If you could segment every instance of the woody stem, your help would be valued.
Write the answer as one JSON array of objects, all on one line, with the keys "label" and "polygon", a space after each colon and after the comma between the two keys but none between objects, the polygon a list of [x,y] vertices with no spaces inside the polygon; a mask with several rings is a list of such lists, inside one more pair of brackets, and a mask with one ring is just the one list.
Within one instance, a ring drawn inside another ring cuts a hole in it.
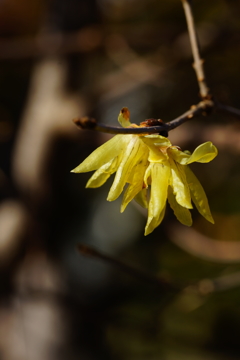
[{"label": "woody stem", "polygon": [[203,64],[203,59],[201,59],[198,40],[195,25],[192,9],[191,5],[189,0],[182,0],[182,3],[185,14],[188,30],[193,58],[194,61],[193,66],[196,73],[197,79],[199,86],[200,91],[200,95],[202,99],[206,99],[207,98],[209,94],[209,90],[207,86],[205,76]]}]

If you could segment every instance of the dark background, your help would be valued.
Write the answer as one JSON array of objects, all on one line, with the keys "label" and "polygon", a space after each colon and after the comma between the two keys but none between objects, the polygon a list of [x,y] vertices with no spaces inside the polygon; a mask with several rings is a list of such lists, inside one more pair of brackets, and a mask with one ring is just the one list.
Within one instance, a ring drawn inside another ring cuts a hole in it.
[{"label": "dark background", "polygon": [[[118,111],[125,105],[130,109],[132,122],[139,123],[147,118],[159,118],[168,121],[180,115],[199,101],[198,86],[192,66],[192,58],[184,14],[180,0],[89,0],[0,0],[0,7],[0,295],[0,358],[6,360],[116,359],[137,360],[205,360],[240,359],[239,331],[240,327],[240,172],[239,159],[240,122],[228,115],[215,114],[190,121],[170,133],[171,142],[191,151],[202,142],[211,141],[219,148],[219,156],[211,164],[195,164],[191,166],[206,190],[216,224],[211,225],[193,210],[194,225],[190,229],[179,224],[169,209],[162,224],[149,236],[143,237],[146,215],[131,203],[123,215],[119,213],[121,198],[111,204],[105,200],[112,180],[99,189],[84,189],[90,174],[73,174],[69,171],[76,166],[98,146],[108,139],[108,135],[78,130],[72,122],[73,117],[89,115],[101,122],[117,126]],[[240,6],[238,1],[211,0],[194,0],[193,6],[208,84],[213,95],[222,102],[239,108],[240,60]],[[99,259],[89,259],[77,253],[76,243],[84,243],[135,267],[163,277],[171,284],[181,283],[181,289],[177,291],[139,279]]]}]

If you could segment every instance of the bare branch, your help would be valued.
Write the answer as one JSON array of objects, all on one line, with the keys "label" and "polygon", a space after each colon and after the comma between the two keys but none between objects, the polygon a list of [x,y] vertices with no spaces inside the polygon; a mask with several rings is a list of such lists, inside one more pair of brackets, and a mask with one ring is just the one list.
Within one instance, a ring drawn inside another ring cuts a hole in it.
[{"label": "bare branch", "polygon": [[195,70],[199,86],[200,92],[202,99],[205,99],[209,97],[209,90],[206,83],[205,75],[203,65],[203,59],[201,59],[195,26],[194,19],[191,6],[189,0],[182,0],[182,2],[184,10],[187,23],[190,41],[194,61],[193,66]]},{"label": "bare branch", "polygon": [[214,107],[214,102],[210,100],[205,100],[200,102],[196,105],[191,106],[191,109],[186,112],[180,116],[167,123],[162,124],[161,120],[155,120],[163,125],[156,126],[140,127],[130,127],[126,128],[120,127],[110,126],[98,123],[97,123],[95,119],[86,117],[78,118],[73,119],[73,121],[79,128],[92,130],[99,131],[107,133],[116,134],[138,134],[138,135],[142,134],[167,133],[172,130],[179,126],[185,122],[193,118],[201,115],[205,115],[211,111]]},{"label": "bare branch", "polygon": [[196,105],[192,105],[190,110],[189,110],[177,118],[173,120],[172,120],[166,124],[167,128],[168,131],[172,130],[179,126],[185,122],[192,119],[193,118],[202,115],[206,116],[208,114],[213,110],[214,106],[214,102],[210,100],[203,100]]},{"label": "bare branch", "polygon": [[[166,128],[166,124],[160,126],[142,127],[134,128],[136,127],[130,127],[126,128],[122,127],[110,126],[103,124],[97,123],[95,119],[94,119],[86,117],[82,118],[78,118],[72,120],[80,129],[86,129],[98,131],[106,133],[115,134],[149,134],[158,133],[162,131],[167,131]],[[95,126],[92,125],[95,123]]]}]

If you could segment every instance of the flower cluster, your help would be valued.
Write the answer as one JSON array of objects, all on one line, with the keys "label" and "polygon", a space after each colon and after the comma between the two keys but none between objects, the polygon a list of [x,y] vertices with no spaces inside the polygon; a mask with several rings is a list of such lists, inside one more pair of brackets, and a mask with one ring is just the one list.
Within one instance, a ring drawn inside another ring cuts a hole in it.
[{"label": "flower cluster", "polygon": [[[168,138],[160,135],[122,135],[118,134],[97,149],[71,172],[80,173],[96,170],[85,187],[92,188],[97,188],[104,184],[111,175],[116,172],[115,177],[107,198],[108,201],[112,201],[118,198],[127,184],[123,197],[121,208],[122,213],[131,200],[135,199],[139,204],[148,209],[148,217],[145,229],[145,235],[149,234],[162,222],[165,212],[167,199],[175,215],[181,223],[188,226],[192,226],[192,218],[189,209],[192,209],[192,202],[194,203],[200,214],[212,223],[214,223],[208,203],[206,195],[199,181],[187,165],[193,162],[207,163],[214,159],[218,153],[216,148],[211,142],[207,142],[198,146],[192,154],[188,152],[182,152],[179,147],[172,145]],[[129,112],[127,108],[123,108],[120,113],[118,119],[119,123],[124,127],[139,127],[129,122]],[[149,184],[151,187],[148,193]]]}]

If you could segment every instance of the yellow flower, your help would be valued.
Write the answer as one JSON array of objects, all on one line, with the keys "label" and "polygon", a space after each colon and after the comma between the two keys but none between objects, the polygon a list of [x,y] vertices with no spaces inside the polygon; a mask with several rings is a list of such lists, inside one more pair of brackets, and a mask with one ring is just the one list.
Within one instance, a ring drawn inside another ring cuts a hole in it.
[{"label": "yellow flower", "polygon": [[[151,233],[161,222],[165,213],[166,203],[167,199],[178,220],[185,225],[192,226],[192,219],[189,209],[192,209],[191,199],[201,215],[205,217],[209,222],[214,223],[208,203],[206,195],[199,181],[187,165],[193,162],[199,162],[203,163],[208,162],[214,159],[218,153],[216,148],[211,142],[207,142],[197,147],[192,155],[182,151],[177,147],[171,145],[169,140],[159,135],[154,135],[154,145],[152,145],[153,136],[151,135],[142,138],[148,147],[150,152],[148,157],[149,165],[145,173],[144,182],[146,187],[151,183],[151,191],[148,209],[148,218],[145,230],[145,235]],[[167,146],[163,145],[167,140],[169,143]]]},{"label": "yellow flower", "polygon": [[[117,199],[122,192],[125,185],[127,182],[129,185],[124,196],[123,211],[129,202],[142,190],[144,174],[148,165],[148,148],[138,135],[131,135],[133,134],[123,135],[118,134],[97,149],[80,164],[79,166],[72,170],[72,172],[78,173],[96,170],[86,185],[87,188],[97,188],[104,184],[110,176],[112,174],[116,172],[115,178],[108,195],[107,200],[110,201]],[[129,122],[129,112],[127,108],[123,108],[120,113],[118,119],[119,123],[124,127],[136,127],[138,126]]]},{"label": "yellow flower", "polygon": [[[165,213],[167,199],[179,222],[188,226],[192,226],[192,219],[189,209],[192,209],[191,199],[200,213],[209,221],[214,223],[209,207],[206,195],[200,183],[187,165],[193,162],[208,162],[217,156],[217,148],[210,142],[205,143],[196,148],[192,155],[182,151],[177,147],[172,145],[168,138],[158,135],[119,135],[115,136],[97,149],[89,156],[77,167],[71,171],[77,173],[96,170],[85,186],[94,188],[99,187],[105,183],[112,173],[116,172],[115,177],[107,198],[108,201],[112,201],[118,198],[122,192],[126,184],[128,184],[123,197],[121,208],[122,213],[130,201],[134,199],[144,207],[148,208],[148,217],[145,229],[145,235],[151,233],[161,222]],[[139,127],[129,122],[129,112],[127,108],[123,108],[120,113],[118,119],[119,123],[125,127]],[[147,193],[149,184],[151,186],[150,199]]]}]

